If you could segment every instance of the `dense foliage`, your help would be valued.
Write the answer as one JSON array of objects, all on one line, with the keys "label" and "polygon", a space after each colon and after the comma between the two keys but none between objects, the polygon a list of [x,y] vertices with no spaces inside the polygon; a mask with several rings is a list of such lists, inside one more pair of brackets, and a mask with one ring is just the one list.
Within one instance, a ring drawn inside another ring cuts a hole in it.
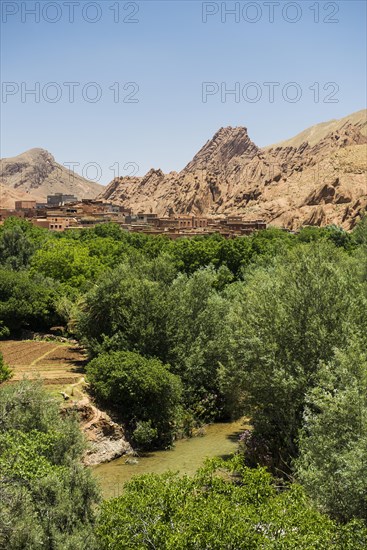
[{"label": "dense foliage", "polygon": [[327,243],[301,245],[275,261],[270,269],[258,270],[249,276],[245,286],[238,286],[235,290],[236,309],[232,335],[236,341],[237,366],[236,375],[242,371],[243,385],[247,392],[247,409],[251,414],[256,434],[265,438],[274,466],[284,470],[289,470],[289,458],[297,456],[297,444],[298,432],[302,424],[306,393],[317,384],[317,378],[320,362],[332,360],[336,349],[345,349],[353,335],[360,341],[361,346],[367,346],[367,289],[359,262]]},{"label": "dense foliage", "polygon": [[126,485],[123,496],[103,504],[96,531],[100,550],[112,550],[156,548],[163,550],[209,549],[214,550],[251,550],[257,548],[267,549],[328,550],[332,548],[339,550],[362,548],[367,544],[367,529],[360,524],[355,523],[341,527],[314,509],[299,485],[285,486],[282,491],[277,490],[271,477],[263,468],[249,469],[237,457],[228,463],[219,459],[211,461],[192,478],[178,476],[171,473],[160,475],[149,474],[136,477]]},{"label": "dense foliage", "polygon": [[317,385],[305,395],[307,405],[304,416],[304,422],[300,438],[300,455],[296,463],[296,470],[301,481],[308,492],[323,510],[341,521],[345,521],[355,517],[367,520],[367,514],[367,377],[367,363],[366,346],[362,350],[357,342],[352,342],[345,351],[335,353],[335,357],[328,363],[322,364],[317,377]]},{"label": "dense foliage", "polygon": [[[244,501],[245,485],[266,477],[263,471],[242,469],[240,483],[224,483],[212,472],[216,490],[208,492],[201,473],[195,480],[147,477],[132,483],[121,500],[105,506],[99,524],[100,547],[120,548],[128,534],[135,533],[141,547],[183,548],[184,535],[194,548],[202,548],[202,540],[213,540],[211,548],[246,548],[244,537],[261,548],[356,548],[359,535],[363,537],[357,523],[341,529],[338,523],[367,520],[366,452],[367,448],[367,220],[365,216],[350,234],[336,227],[308,227],[295,234],[272,228],[247,237],[226,240],[218,235],[175,240],[125,232],[112,223],[55,235],[21,220],[8,220],[0,228],[0,338],[28,331],[46,331],[60,323],[68,334],[83,342],[89,354],[88,379],[95,397],[119,415],[138,448],[170,445],[177,431],[189,433],[194,426],[210,421],[250,415],[253,429],[242,434],[240,444],[247,467],[265,466],[278,479],[295,480],[302,484],[277,492],[269,478],[261,484],[259,495],[268,486],[260,507]],[[61,502],[61,492],[66,494],[64,505],[72,519],[50,519],[56,549],[67,530],[72,540],[91,522],[91,516],[81,518],[76,496],[67,484],[78,485],[71,477],[78,469],[68,467],[78,459],[55,458],[55,449],[75,448],[74,439],[65,439],[59,425],[40,428],[23,407],[24,417],[31,423],[23,430],[19,417],[13,425],[0,411],[0,466],[7,475],[21,475],[22,483],[7,487],[4,518],[17,513],[19,526],[27,515],[35,518],[33,536],[43,538],[47,514],[33,503],[35,494]],[[109,540],[103,523],[121,517],[120,527]],[[7,378],[6,367],[0,365],[0,377]],[[286,502],[290,515],[280,515]],[[240,526],[239,514],[250,519]],[[137,514],[128,517],[129,505]],[[28,448],[28,459],[21,463]],[[160,505],[166,514],[157,513]],[[179,527],[172,530],[170,521]]]},{"label": "dense foliage", "polygon": [[0,318],[4,331],[4,327],[14,334],[19,334],[21,329],[44,330],[58,322],[59,318],[56,311],[56,303],[58,295],[58,291],[57,286],[52,279],[46,278],[37,273],[33,274],[27,271],[17,272],[0,267]]},{"label": "dense foliage", "polygon": [[94,507],[98,500],[98,491],[89,471],[81,466],[80,458],[84,448],[84,441],[76,420],[71,417],[61,418],[58,405],[42,388],[40,384],[25,381],[0,388],[0,548],[16,550],[37,550],[41,548],[47,550],[82,549],[89,550],[95,548],[93,531]]}]

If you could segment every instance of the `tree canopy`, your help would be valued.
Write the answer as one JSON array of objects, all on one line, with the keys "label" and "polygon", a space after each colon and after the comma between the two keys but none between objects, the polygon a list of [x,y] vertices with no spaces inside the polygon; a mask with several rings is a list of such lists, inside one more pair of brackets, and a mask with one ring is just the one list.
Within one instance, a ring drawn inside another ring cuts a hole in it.
[{"label": "tree canopy", "polygon": [[1,499],[0,541],[8,549],[127,548],[133,539],[136,548],[254,548],[354,548],[366,546],[366,471],[367,273],[366,216],[350,233],[336,227],[306,227],[294,234],[274,228],[230,240],[217,235],[174,240],[124,231],[115,224],[103,224],[94,228],[55,233],[36,228],[24,220],[8,219],[0,228],[0,338],[16,338],[32,332],[47,332],[57,324],[65,327],[65,335],[78,339],[88,352],[87,377],[97,402],[110,410],[125,425],[125,432],[138,449],[170,446],[176,438],[207,422],[248,416],[253,427],[240,436],[239,457],[226,465],[217,461],[193,478],[147,476],[130,483],[121,498],[104,505],[97,525],[98,543],[94,538],[94,509],[99,497],[90,476],[79,464],[84,445],[74,418],[60,419],[58,407],[36,383],[6,384],[11,373],[0,355],[0,465]]},{"label": "tree canopy", "polygon": [[367,530],[360,524],[356,523],[341,527],[314,509],[299,485],[284,486],[282,491],[277,490],[271,476],[262,468],[252,469],[245,467],[238,456],[228,462],[218,459],[212,460],[192,478],[179,476],[172,473],[160,475],[149,474],[136,477],[126,485],[123,496],[103,503],[96,530],[100,550],[119,550],[131,548],[133,543],[135,549],[156,548],[164,550],[209,549],[250,550],[255,548],[301,550],[336,548],[342,550],[361,547],[367,543]]},{"label": "tree canopy", "polygon": [[90,472],[81,465],[80,460],[85,444],[76,419],[72,417],[61,418],[58,404],[46,393],[38,382],[25,381],[0,388],[0,547],[15,550],[44,548],[48,550],[75,549],[87,550],[95,548],[94,543],[93,525],[95,515],[94,508],[99,499],[99,492]]}]

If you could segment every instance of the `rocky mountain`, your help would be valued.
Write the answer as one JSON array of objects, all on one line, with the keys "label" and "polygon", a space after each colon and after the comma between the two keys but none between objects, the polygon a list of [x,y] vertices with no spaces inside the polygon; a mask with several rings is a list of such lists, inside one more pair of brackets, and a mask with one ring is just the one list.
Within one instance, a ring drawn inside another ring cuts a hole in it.
[{"label": "rocky mountain", "polygon": [[304,225],[316,225],[337,224],[347,229],[353,227],[359,215],[367,206],[367,112],[363,110],[341,119],[319,124],[308,129],[291,139],[269,147],[259,148],[251,141],[246,128],[221,128],[182,171],[165,174],[160,170],[151,170],[143,177],[127,177],[114,179],[99,197],[130,208],[134,211],[155,212],[160,215],[179,214],[192,214],[213,216],[223,214],[240,214],[249,219],[262,219],[273,225],[294,229]]},{"label": "rocky mountain", "polygon": [[12,158],[3,158],[0,162],[0,207],[13,209],[15,200],[36,200],[44,203],[48,194],[60,192],[67,194],[73,194],[79,198],[93,198],[101,192],[103,186],[82,177],[56,162],[53,156],[45,150],[39,148],[35,148]]}]

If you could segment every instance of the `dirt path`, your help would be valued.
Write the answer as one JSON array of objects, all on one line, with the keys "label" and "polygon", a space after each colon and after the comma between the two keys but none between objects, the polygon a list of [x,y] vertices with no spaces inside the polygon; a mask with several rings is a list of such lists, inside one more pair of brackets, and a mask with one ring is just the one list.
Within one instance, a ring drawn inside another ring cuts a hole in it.
[{"label": "dirt path", "polygon": [[91,426],[95,424],[101,419],[102,413],[99,409],[97,409],[89,400],[89,405],[93,413],[93,417],[85,424],[83,425],[83,429],[84,431],[88,430]]},{"label": "dirt path", "polygon": [[86,383],[84,376],[81,376],[80,378],[73,383],[70,384],[65,387],[64,393],[65,393],[69,396],[71,400],[75,401],[76,400],[83,400],[87,398],[87,394],[83,391],[83,387]]}]

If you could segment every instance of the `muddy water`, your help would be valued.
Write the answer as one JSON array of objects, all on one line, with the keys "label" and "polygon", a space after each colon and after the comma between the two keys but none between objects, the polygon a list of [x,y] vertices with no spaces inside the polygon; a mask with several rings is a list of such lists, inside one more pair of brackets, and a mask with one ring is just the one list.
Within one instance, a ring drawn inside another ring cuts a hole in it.
[{"label": "muddy water", "polygon": [[126,457],[122,457],[109,463],[99,465],[93,468],[93,472],[98,479],[101,486],[104,498],[116,497],[122,492],[123,484],[137,474],[152,473],[162,473],[170,470],[192,475],[203,465],[205,458],[219,457],[226,457],[237,450],[239,435],[248,425],[244,419],[233,423],[219,423],[211,425],[205,428],[205,435],[201,437],[194,437],[190,439],[177,441],[173,450],[150,453],[137,458],[138,463],[134,465],[126,464]]}]

